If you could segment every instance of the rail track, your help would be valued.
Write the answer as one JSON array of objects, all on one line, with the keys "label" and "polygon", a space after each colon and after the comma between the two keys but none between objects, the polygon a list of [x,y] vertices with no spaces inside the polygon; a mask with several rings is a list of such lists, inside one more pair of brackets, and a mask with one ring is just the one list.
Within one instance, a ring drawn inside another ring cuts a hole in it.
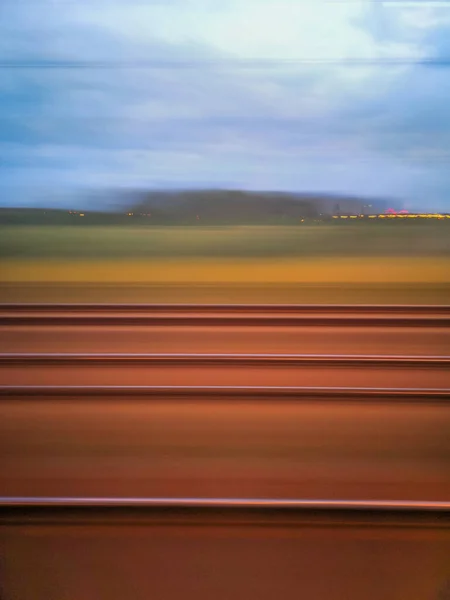
[{"label": "rail track", "polygon": [[103,304],[0,304],[0,326],[15,325],[38,326],[66,326],[79,325],[102,326],[120,325],[185,326],[251,326],[343,326],[446,327],[450,326],[450,306],[433,306],[417,305],[409,306],[389,305],[236,305],[149,304],[145,305]]},{"label": "rail track", "polygon": [[450,389],[450,356],[317,355],[289,354],[185,354],[41,353],[25,354],[0,354],[0,386],[56,386],[60,388],[84,385],[86,389],[128,389],[133,395],[138,390],[147,390],[148,395],[152,394],[151,390],[178,389],[181,395],[186,395],[186,389],[209,390],[213,395],[217,389],[221,395],[226,389],[229,397],[241,390],[252,390],[264,397],[264,386],[269,390],[281,390],[280,395],[285,397],[285,390],[296,390],[295,395],[305,394],[299,390],[313,390],[316,385],[319,391],[311,394],[325,396],[321,389],[325,381],[334,398],[338,389],[343,389],[351,397],[353,387],[358,390],[383,388],[387,389],[422,388]]},{"label": "rail track", "polygon": [[426,356],[414,355],[410,356],[392,355],[345,355],[301,354],[237,354],[149,353],[0,353],[0,366],[20,365],[25,367],[42,366],[141,366],[163,365],[168,366],[229,366],[245,368],[251,366],[263,367],[274,366],[348,367],[353,368],[363,367],[402,368],[415,368],[448,369],[450,365],[450,356]]},{"label": "rail track", "polygon": [[211,498],[157,498],[79,497],[0,497],[0,526],[5,523],[22,522],[25,518],[28,525],[33,518],[41,519],[64,520],[75,517],[97,520],[111,519],[132,516],[142,521],[154,517],[176,518],[178,522],[195,520],[220,521],[239,518],[240,524],[268,521],[293,518],[304,524],[322,524],[324,520],[331,521],[338,521],[340,526],[351,526],[362,521],[377,524],[389,522],[405,527],[405,520],[450,527],[450,502],[420,501],[404,501],[283,499]]},{"label": "rail track", "polygon": [[432,401],[448,403],[450,399],[450,389],[444,388],[402,388],[336,387],[232,386],[85,386],[81,385],[61,386],[55,385],[31,386],[10,385],[12,386],[0,386],[0,397],[44,398],[57,397],[65,397],[76,398],[80,400],[92,398],[117,399],[123,400],[129,397],[138,397],[152,399],[170,398],[179,399],[208,399],[217,398],[229,400],[248,399],[274,401],[278,399],[306,400],[317,399],[333,401],[354,400],[397,401],[410,402],[428,402]]},{"label": "rail track", "polygon": [[[447,580],[426,559],[431,555],[443,565],[450,551],[450,504],[447,500],[448,479],[445,467],[448,445],[445,431],[450,403],[450,389],[442,387],[450,362],[448,355],[233,353],[147,353],[26,352],[0,354],[0,366],[13,384],[28,369],[64,385],[0,385],[0,443],[6,464],[0,475],[5,496],[0,497],[0,556],[11,590],[22,589],[21,597],[41,600],[64,595],[91,597],[243,598],[386,598],[411,597],[411,590],[420,589],[432,599]],[[356,327],[449,327],[450,306],[139,305],[1,304],[0,327],[119,326],[204,327],[215,326]],[[192,369],[197,384],[203,371],[220,382],[218,366],[237,370],[251,382],[265,383],[258,373],[323,368],[323,381],[331,383],[333,369],[347,369],[350,385],[352,374],[374,373],[374,384],[382,380],[382,371],[405,370],[406,387],[259,385],[85,385],[97,367],[109,377],[117,366],[140,382],[137,366],[155,376],[160,366],[172,374]],[[173,561],[178,577],[168,578],[165,572]],[[211,587],[197,587],[203,576]],[[95,568],[79,567],[88,559]],[[240,497],[249,491],[260,498]],[[363,500],[367,496],[396,499]],[[87,577],[85,592],[78,583]],[[75,385],[67,385],[69,371]],[[198,570],[201,560],[210,566]],[[10,598],[2,587],[0,597]]]}]

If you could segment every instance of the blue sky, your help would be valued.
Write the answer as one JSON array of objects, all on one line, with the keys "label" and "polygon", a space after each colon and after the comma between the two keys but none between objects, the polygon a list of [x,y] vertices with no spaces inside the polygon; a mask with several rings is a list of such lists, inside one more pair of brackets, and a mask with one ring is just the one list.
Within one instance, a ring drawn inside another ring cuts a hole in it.
[{"label": "blue sky", "polygon": [[123,188],[221,187],[264,190],[332,192],[401,198],[409,208],[450,211],[450,1],[265,0],[1,0],[0,9],[0,177],[2,205],[83,205],[84,191]]}]

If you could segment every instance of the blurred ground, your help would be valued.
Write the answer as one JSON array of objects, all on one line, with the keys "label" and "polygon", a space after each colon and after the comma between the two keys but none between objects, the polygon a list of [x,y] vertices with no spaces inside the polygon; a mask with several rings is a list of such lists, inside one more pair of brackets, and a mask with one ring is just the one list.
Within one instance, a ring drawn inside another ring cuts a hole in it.
[{"label": "blurred ground", "polygon": [[341,226],[337,227],[320,224],[303,227],[113,227],[57,226],[1,227],[0,249],[3,259],[0,275],[0,302],[167,302],[220,303],[414,303],[447,304],[450,297],[450,226],[439,222],[418,225],[388,224]]},{"label": "blurred ground", "polygon": [[335,284],[412,284],[442,285],[450,283],[450,258],[401,258],[395,259],[330,257],[326,258],[232,259],[185,258],[181,256],[177,259],[129,260],[120,259],[110,260],[69,261],[54,259],[26,261],[22,260],[4,260],[2,268],[2,279],[4,283],[23,282],[35,283],[40,282],[128,284],[182,284],[186,285],[225,284],[289,284],[293,285],[304,284],[314,285]]},{"label": "blurred ground", "polygon": [[332,224],[317,223],[292,226],[166,226],[156,227],[139,225],[129,226],[90,226],[77,224],[62,226],[0,226],[0,254],[5,258],[27,259],[54,258],[77,260],[92,259],[111,259],[202,258],[262,258],[365,257],[450,257],[450,218],[443,221],[421,222],[372,223],[356,222],[350,225],[340,223]]},{"label": "blurred ground", "polygon": [[449,596],[438,593],[448,587],[450,546],[450,529],[428,526],[372,526],[364,523],[350,527],[334,522],[311,526],[293,523],[259,524],[203,524],[194,519],[192,524],[125,523],[96,525],[80,521],[75,523],[58,525],[30,525],[2,527],[0,540],[5,556],[2,567],[2,591],[5,598],[28,598],[34,600],[59,600],[73,598],[87,600],[132,598],[138,600],[180,598],[187,600],[201,599],[292,600],[299,598],[329,600],[444,600]]},{"label": "blurred ground", "polygon": [[387,403],[358,399],[333,403],[314,399],[295,402],[276,397],[266,401],[244,399],[208,398],[196,400],[157,397],[136,399],[125,394],[119,398],[66,397],[40,398],[4,398],[0,406],[0,453],[2,457],[0,484],[4,496],[226,497],[430,500],[447,500],[449,496],[450,410],[446,404]]},{"label": "blurred ground", "polygon": [[147,353],[237,353],[348,354],[447,355],[450,347],[450,328],[378,327],[353,327],[349,330],[341,327],[316,327],[298,328],[274,326],[270,327],[248,326],[195,326],[175,327],[153,326],[40,326],[13,325],[0,327],[1,351],[9,353],[49,352]]},{"label": "blurred ground", "polygon": [[57,282],[30,284],[0,284],[0,302],[51,302],[58,303],[82,302],[103,303],[174,303],[259,303],[340,304],[448,304],[450,297],[450,284],[444,285],[362,285],[356,286],[342,284],[330,285],[223,285],[130,285],[122,286],[115,284],[62,284]]}]

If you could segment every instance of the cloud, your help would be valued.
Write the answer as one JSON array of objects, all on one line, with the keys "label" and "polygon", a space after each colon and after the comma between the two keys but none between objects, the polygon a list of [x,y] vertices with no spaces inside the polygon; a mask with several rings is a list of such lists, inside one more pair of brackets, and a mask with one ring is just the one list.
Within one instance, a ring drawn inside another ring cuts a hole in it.
[{"label": "cloud", "polygon": [[167,2],[48,2],[44,20],[41,7],[24,1],[4,4],[0,28],[1,78],[0,146],[2,177],[12,203],[15,189],[25,177],[32,187],[110,187],[116,185],[152,186],[161,181],[174,186],[200,184],[265,189],[320,190],[400,197],[421,204],[426,197],[431,207],[449,207],[450,178],[447,167],[450,145],[450,82],[445,65],[422,66],[416,62],[429,58],[441,61],[450,57],[450,9],[380,3],[273,0],[222,1],[182,0]]}]

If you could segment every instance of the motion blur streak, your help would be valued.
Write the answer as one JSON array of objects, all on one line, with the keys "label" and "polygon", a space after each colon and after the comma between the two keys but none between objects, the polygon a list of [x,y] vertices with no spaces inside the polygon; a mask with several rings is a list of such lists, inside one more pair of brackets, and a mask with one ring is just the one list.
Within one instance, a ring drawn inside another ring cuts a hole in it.
[{"label": "motion blur streak", "polygon": [[143,497],[131,498],[127,497],[123,498],[63,497],[58,498],[48,497],[0,497],[0,507],[28,507],[43,508],[50,506],[65,508],[106,506],[129,507],[137,506],[141,507],[206,508],[210,507],[227,508],[267,508],[280,509],[287,508],[311,510],[322,509],[332,509],[342,511],[357,509],[375,511],[438,511],[442,513],[450,510],[450,502],[390,501],[381,501],[327,500],[313,499],[303,500],[297,499],[285,500],[281,499],[215,498],[147,498]]},{"label": "motion blur streak", "polygon": [[301,329],[284,326],[243,326],[206,326],[169,328],[161,326],[85,326],[81,325],[53,326],[34,326],[18,325],[1,327],[1,347],[4,352],[16,353],[33,352],[119,352],[134,353],[154,352],[169,353],[176,352],[203,353],[236,352],[256,353],[261,351],[277,353],[348,354],[446,355],[450,348],[450,328],[429,327],[425,328],[384,326],[371,327],[355,326],[350,329],[326,326],[313,326]]}]

